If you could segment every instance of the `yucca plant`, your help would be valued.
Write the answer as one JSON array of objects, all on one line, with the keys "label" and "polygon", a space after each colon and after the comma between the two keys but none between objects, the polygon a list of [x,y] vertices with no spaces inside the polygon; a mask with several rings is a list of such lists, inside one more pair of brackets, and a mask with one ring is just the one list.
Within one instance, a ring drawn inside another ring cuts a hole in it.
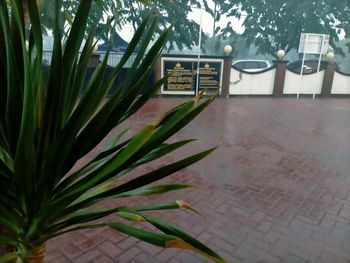
[{"label": "yucca plant", "polygon": [[[158,194],[190,187],[184,184],[152,184],[198,161],[208,155],[213,149],[206,150],[132,178],[126,179],[132,170],[172,152],[193,140],[186,140],[167,142],[170,137],[187,124],[212,102],[213,97],[200,102],[200,96],[176,107],[131,136],[125,137],[127,132],[121,131],[89,162],[79,169],[72,172],[74,164],[97,146],[109,132],[137,111],[167,79],[163,79],[150,86],[145,84],[158,57],[170,33],[170,28],[164,31],[145,55],[145,53],[157,25],[155,20],[145,19],[136,32],[120,62],[110,75],[106,75],[107,54],[88,82],[84,83],[88,62],[94,48],[94,33],[85,31],[92,0],[82,1],[66,39],[62,44],[59,16],[61,1],[55,0],[55,13],[54,46],[47,80],[43,81],[42,60],[42,26],[36,1],[28,0],[26,6],[19,0],[8,1],[0,0],[0,192],[0,245],[10,247],[5,255],[0,256],[0,262],[14,261],[21,262],[44,262],[45,242],[52,238],[75,230],[100,227],[107,227],[158,246],[190,249],[215,261],[224,261],[216,253],[177,227],[160,219],[143,214],[147,211],[188,207],[183,201],[167,201],[149,204],[143,203],[129,207],[118,205],[112,209],[98,208],[101,201],[108,199],[118,200],[123,198]],[[104,99],[125,63],[137,46],[138,53],[130,69],[108,101]],[[155,232],[147,231],[128,221],[142,221],[160,230]],[[117,215],[114,222],[97,221],[111,214]],[[85,36],[86,40],[80,56],[79,50]]]}]

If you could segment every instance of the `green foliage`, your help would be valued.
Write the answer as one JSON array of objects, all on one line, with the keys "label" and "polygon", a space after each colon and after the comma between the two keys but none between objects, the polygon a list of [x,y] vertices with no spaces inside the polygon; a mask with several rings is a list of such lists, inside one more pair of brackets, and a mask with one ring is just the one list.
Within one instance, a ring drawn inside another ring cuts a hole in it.
[{"label": "green foliage", "polygon": [[[209,149],[162,166],[116,185],[112,183],[115,179],[128,176],[129,172],[176,150],[193,140],[166,142],[169,138],[186,125],[211,103],[214,97],[200,102],[201,96],[182,104],[166,113],[153,123],[148,125],[127,139],[125,130],[119,133],[87,164],[73,173],[69,173],[77,162],[94,148],[110,131],[137,111],[167,79],[163,79],[151,86],[145,86],[146,81],[172,30],[165,29],[147,53],[144,53],[157,27],[157,20],[147,18],[142,21],[122,59],[111,75],[105,76],[107,56],[94,72],[92,77],[83,89],[85,75],[89,59],[92,55],[95,29],[86,29],[93,0],[85,0],[78,7],[68,35],[63,42],[60,20],[62,6],[59,0],[54,2],[54,47],[48,80],[43,82],[42,65],[42,24],[35,0],[28,0],[24,9],[21,1],[0,0],[0,200],[0,228],[8,230],[10,234],[0,233],[0,244],[14,247],[14,251],[1,257],[0,263],[16,258],[24,260],[36,251],[40,251],[47,240],[65,233],[80,229],[106,226],[158,246],[187,248],[204,255],[216,261],[223,261],[216,253],[176,227],[157,219],[144,216],[143,211],[183,208],[196,211],[182,201],[164,201],[158,204],[137,204],[133,207],[118,206],[118,200],[122,198],[164,193],[190,187],[180,184],[150,185],[202,159],[214,150]],[[105,98],[119,72],[137,46],[138,54],[131,68],[110,99]],[[160,231],[153,233],[126,224],[124,220],[143,221],[156,227]],[[121,220],[93,225],[90,221],[102,218],[114,213]],[[116,207],[109,209],[96,209],[102,200],[115,199]],[[80,56],[78,51],[86,34],[87,38]],[[29,47],[25,44],[29,38]]]},{"label": "green foliage", "polygon": [[[300,33],[317,33],[330,35],[330,45],[334,48],[337,53],[343,54],[343,50],[337,47],[336,44],[341,34],[349,35],[350,25],[349,13],[350,9],[350,1],[335,1],[337,0],[321,1],[316,0],[310,1],[297,1],[293,0],[279,1],[269,1],[265,0],[253,1],[233,1],[221,0],[216,2],[219,7],[218,11],[220,15],[234,16],[242,19],[242,24],[245,29],[242,36],[247,39],[247,45],[253,44],[258,48],[257,52],[261,54],[268,54],[275,55],[276,50],[283,49],[287,53],[292,49],[298,49]],[[220,32],[225,36],[230,36],[234,30],[230,24]]]},{"label": "green foliage", "polygon": [[[196,0],[187,1],[183,0],[179,1],[167,1],[151,0],[145,1],[121,0],[117,1],[113,0],[106,0],[102,1],[94,1],[92,5],[93,13],[88,19],[87,30],[88,32],[97,25],[96,33],[96,37],[101,40],[107,41],[111,33],[115,34],[126,25],[131,25],[135,31],[146,16],[152,16],[159,17],[155,32],[160,35],[163,30],[171,25],[173,26],[173,33],[169,38],[167,49],[172,50],[175,46],[181,50],[186,47],[191,48],[198,44],[199,30],[199,25],[195,22],[187,17],[190,12],[195,8],[200,7],[200,2]],[[61,12],[62,20],[71,21],[74,16],[80,2],[79,0],[62,0],[62,6],[63,12]],[[47,11],[52,10],[53,6],[52,1],[44,1],[41,14],[44,19],[46,28],[53,28],[53,23],[52,18]],[[117,18],[113,23],[114,27],[110,28],[109,25],[110,21],[102,16],[111,14]]]},{"label": "green foliage", "polygon": [[[131,24],[134,29],[138,27],[145,16],[150,15],[160,18],[156,30],[158,34],[172,24],[174,33],[170,37],[167,48],[170,50],[176,47],[181,50],[186,47],[190,49],[198,44],[199,30],[199,25],[187,16],[198,8],[202,8],[212,16],[214,24],[212,31],[212,36],[237,39],[237,32],[230,20],[225,27],[221,28],[217,23],[222,17],[235,17],[240,19],[245,29],[243,37],[248,46],[255,44],[258,54],[270,54],[274,56],[277,49],[284,49],[287,53],[292,49],[298,49],[300,32],[309,33],[319,33],[330,34],[330,43],[337,53],[343,55],[345,51],[336,45],[340,35],[350,38],[350,18],[349,14],[350,0],[340,1],[336,0],[320,1],[299,1],[296,5],[296,0],[278,1],[259,0],[255,1],[219,0],[213,1],[214,6],[209,4],[207,0],[201,1],[197,0],[185,1],[168,1],[152,0],[146,1],[116,0],[107,0],[103,1],[97,0],[92,3],[93,14],[88,18],[86,31],[90,32],[97,24],[96,35],[98,39],[107,40],[111,33],[115,33],[127,24]],[[72,20],[79,5],[80,0],[62,0],[61,21],[67,21],[66,28]],[[54,22],[52,18],[53,1],[44,1],[40,14],[45,22],[43,30],[52,29]],[[118,18],[113,23],[112,32],[110,30],[110,21],[104,17],[111,14]],[[206,42],[207,35],[203,34],[203,43]],[[235,40],[232,44],[236,44]]]}]

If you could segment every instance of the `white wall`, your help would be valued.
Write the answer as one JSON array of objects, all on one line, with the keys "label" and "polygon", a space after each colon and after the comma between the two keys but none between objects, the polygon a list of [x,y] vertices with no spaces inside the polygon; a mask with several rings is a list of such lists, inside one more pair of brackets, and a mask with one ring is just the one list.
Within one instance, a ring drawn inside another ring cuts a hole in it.
[{"label": "white wall", "polygon": [[332,94],[350,94],[350,76],[346,76],[335,72],[333,82],[331,93]]},{"label": "white wall", "polygon": [[274,69],[258,74],[253,74],[243,73],[235,69],[231,68],[230,84],[229,93],[231,95],[273,95],[273,90],[275,74],[276,70]]},{"label": "white wall", "polygon": [[324,70],[319,72],[307,75],[300,75],[287,70],[286,72],[284,88],[283,94],[321,94],[322,84],[323,82]]}]

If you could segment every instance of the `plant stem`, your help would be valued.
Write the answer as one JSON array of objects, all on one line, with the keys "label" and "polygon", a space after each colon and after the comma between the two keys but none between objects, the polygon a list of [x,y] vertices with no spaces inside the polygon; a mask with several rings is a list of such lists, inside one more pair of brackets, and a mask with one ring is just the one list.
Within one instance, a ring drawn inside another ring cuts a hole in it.
[{"label": "plant stem", "polygon": [[44,263],[44,258],[46,250],[46,248],[45,244],[42,244],[42,245],[35,247],[31,248],[28,252],[28,249],[27,252],[24,252],[22,257],[18,257],[16,263]]}]

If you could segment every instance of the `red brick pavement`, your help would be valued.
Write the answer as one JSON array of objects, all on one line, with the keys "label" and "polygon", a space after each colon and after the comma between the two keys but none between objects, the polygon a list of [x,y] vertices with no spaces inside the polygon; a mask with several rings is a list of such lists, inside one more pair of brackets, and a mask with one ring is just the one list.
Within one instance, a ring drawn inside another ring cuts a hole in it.
[{"label": "red brick pavement", "polygon": [[[177,135],[178,138],[199,138],[200,142],[179,152],[178,157],[189,152],[219,145],[218,150],[206,159],[183,171],[170,177],[166,181],[178,181],[195,184],[200,188],[169,194],[160,199],[185,199],[204,215],[205,219],[197,215],[181,211],[173,211],[158,213],[162,217],[177,224],[214,249],[230,262],[350,262],[350,99],[316,99],[231,98],[229,99],[218,99],[197,119]],[[100,263],[121,262],[208,262],[205,258],[185,251],[174,249],[164,250],[117,233],[105,228],[92,231],[80,231],[56,238],[48,243],[46,262],[96,262]],[[157,98],[152,100],[124,126],[132,126],[134,130],[150,122],[157,116],[171,106],[180,103],[182,99]],[[158,197],[142,199],[149,202],[159,200]],[[174,160],[176,155],[165,159]],[[150,169],[154,166],[150,165],[145,169]],[[112,205],[106,202],[106,206]]]}]

